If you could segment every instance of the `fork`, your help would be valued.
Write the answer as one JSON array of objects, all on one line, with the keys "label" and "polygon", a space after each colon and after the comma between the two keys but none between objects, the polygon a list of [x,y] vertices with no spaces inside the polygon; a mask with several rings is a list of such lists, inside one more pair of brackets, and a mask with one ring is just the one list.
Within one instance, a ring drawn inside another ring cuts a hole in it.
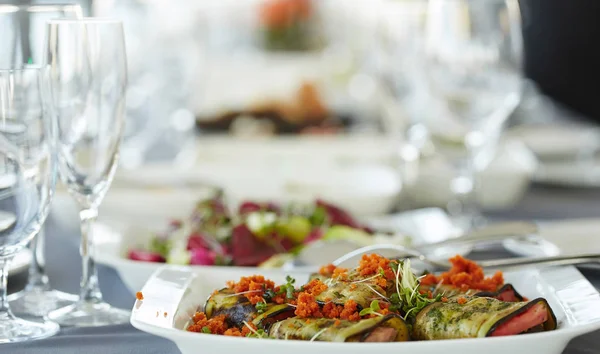
[{"label": "fork", "polygon": [[[537,265],[554,266],[583,264],[600,263],[600,254],[596,253],[571,256],[559,256],[526,258],[519,258],[501,259],[477,262],[481,267],[487,270],[502,270],[523,268]],[[394,244],[378,244],[360,248],[345,254],[332,262],[333,266],[338,266],[350,260],[363,254],[380,250],[390,250],[400,252],[399,257],[413,258],[441,270],[447,270],[451,267],[449,263],[435,260],[428,257],[418,250]]]}]

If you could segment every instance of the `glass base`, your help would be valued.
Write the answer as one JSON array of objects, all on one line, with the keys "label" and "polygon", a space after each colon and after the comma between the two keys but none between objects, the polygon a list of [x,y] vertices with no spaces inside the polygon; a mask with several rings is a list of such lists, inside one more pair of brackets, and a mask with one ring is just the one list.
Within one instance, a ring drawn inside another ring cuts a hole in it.
[{"label": "glass base", "polygon": [[53,311],[48,314],[49,319],[63,326],[74,327],[94,327],[129,323],[130,313],[131,312],[112,307],[108,304],[103,302],[97,303],[92,303],[80,301],[70,306]]},{"label": "glass base", "polygon": [[8,299],[12,313],[19,315],[22,314],[41,317],[46,315],[51,311],[71,305],[78,300],[78,296],[73,294],[66,293],[56,290],[46,290],[39,288],[35,288],[31,289],[26,289],[8,296]]},{"label": "glass base", "polygon": [[59,332],[59,325],[53,322],[47,321],[29,321],[18,318],[9,313],[0,315],[0,343],[11,343],[34,340],[46,338],[54,335]]}]

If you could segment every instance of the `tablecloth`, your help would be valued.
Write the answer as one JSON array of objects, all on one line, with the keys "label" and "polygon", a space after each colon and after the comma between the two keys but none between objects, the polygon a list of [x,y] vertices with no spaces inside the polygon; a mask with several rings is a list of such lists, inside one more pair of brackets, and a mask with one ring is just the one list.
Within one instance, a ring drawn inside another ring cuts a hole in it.
[{"label": "tablecloth", "polygon": [[[0,353],[21,354],[104,354],[111,353],[178,354],[179,350],[170,341],[143,333],[128,325],[121,325],[96,328],[75,328],[63,329],[59,335],[48,339],[26,343],[0,345]],[[600,217],[600,190],[536,187],[531,189],[522,202],[515,208],[509,211],[492,213],[491,217],[497,219],[532,219],[537,220]],[[78,251],[78,224],[77,215],[73,215],[73,222],[69,225],[58,225],[52,215],[61,210],[53,210],[46,224],[47,242],[47,269],[53,286],[61,291],[76,292],[81,274]],[[134,301],[133,294],[128,291],[114,270],[101,266],[99,270],[100,284],[106,300],[113,305],[123,308],[131,308]],[[600,353],[600,331],[577,338],[570,343],[564,354],[583,354]],[[600,288],[600,270],[581,269],[582,273],[598,288]],[[502,255],[502,250],[492,250],[482,254],[477,254],[475,258],[490,258]],[[23,285],[25,279],[11,279],[10,290],[14,291]],[[201,348],[198,352],[204,354],[218,353],[219,348]]]}]

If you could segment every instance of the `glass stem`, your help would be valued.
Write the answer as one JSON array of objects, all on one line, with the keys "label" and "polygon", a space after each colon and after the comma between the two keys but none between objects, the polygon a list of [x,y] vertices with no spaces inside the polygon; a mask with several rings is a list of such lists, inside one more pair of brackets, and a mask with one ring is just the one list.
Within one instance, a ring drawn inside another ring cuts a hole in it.
[{"label": "glass stem", "polygon": [[457,177],[452,180],[451,189],[456,198],[457,205],[453,207],[450,206],[450,213],[458,216],[458,221],[464,229],[468,230],[478,226],[478,224],[481,220],[481,215],[479,211],[479,205],[476,192],[477,179],[473,158],[468,158],[460,164]]},{"label": "glass stem", "polygon": [[0,258],[0,322],[13,316],[10,311],[9,304],[7,299],[7,295],[8,287],[7,289],[8,274],[10,259],[8,258]]},{"label": "glass stem", "polygon": [[87,302],[98,303],[102,302],[102,295],[99,286],[96,266],[94,258],[94,251],[92,229],[94,223],[97,217],[98,213],[94,207],[89,209],[84,209],[80,211],[81,227],[81,234],[82,232],[80,252],[82,259],[82,275],[81,284],[80,301]]},{"label": "glass stem", "polygon": [[45,243],[45,233],[43,227],[42,227],[37,235],[32,240],[28,246],[32,253],[32,262],[30,263],[28,275],[28,282],[26,288],[27,291],[38,289],[42,291],[50,290],[49,280],[45,272],[44,247]]}]

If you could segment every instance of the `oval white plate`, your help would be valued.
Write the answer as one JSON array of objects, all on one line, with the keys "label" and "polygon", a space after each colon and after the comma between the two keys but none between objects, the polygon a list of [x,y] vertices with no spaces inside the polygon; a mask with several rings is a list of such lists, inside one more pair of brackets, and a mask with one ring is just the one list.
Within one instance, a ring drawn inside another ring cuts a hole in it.
[{"label": "oval white plate", "polygon": [[[571,339],[582,334],[591,332],[600,328],[600,296],[594,287],[573,267],[535,269],[505,274],[506,281],[512,283],[520,293],[530,298],[545,297],[557,316],[559,327],[556,331],[514,336],[472,339],[406,342],[402,343],[336,343],[253,339],[249,338],[234,338],[190,332],[184,330],[193,315],[213,291],[223,286],[226,281],[248,275],[260,273],[278,283],[285,282],[285,272],[268,272],[256,268],[215,272],[210,269],[189,269],[165,266],[155,272],[142,289],[144,297],[142,301],[137,300],[132,311],[131,324],[140,330],[172,340],[184,354],[198,353],[198,348],[214,348],[225,353],[270,354],[304,354],[308,352],[335,354],[355,354],[373,351],[382,354],[394,354],[411,352],[423,354],[455,353],[468,354],[528,354],[533,353],[560,354]],[[291,274],[300,285],[307,280],[307,275]]]}]

